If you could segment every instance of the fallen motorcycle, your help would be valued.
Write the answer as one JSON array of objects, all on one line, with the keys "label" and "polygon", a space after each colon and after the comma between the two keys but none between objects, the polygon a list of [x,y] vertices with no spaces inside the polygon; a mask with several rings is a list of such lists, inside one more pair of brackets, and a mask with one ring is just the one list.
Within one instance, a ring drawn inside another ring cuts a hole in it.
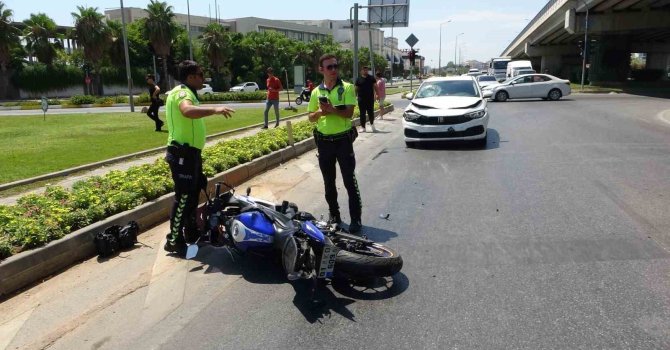
[{"label": "fallen motorcycle", "polygon": [[[246,196],[236,195],[233,186],[220,182],[215,184],[215,196],[207,200],[202,216],[205,228],[194,244],[188,244],[186,258],[191,259],[196,257],[199,246],[209,244],[216,246],[224,246],[240,252],[280,252],[283,266],[289,280],[308,279],[314,280],[339,278],[354,279],[363,279],[392,276],[401,270],[403,263],[401,256],[391,248],[363,237],[347,233],[332,223],[316,219],[312,214],[298,210],[297,205],[284,201],[280,205],[250,196],[250,188],[246,192]],[[221,191],[222,186],[228,187],[226,191]]]}]

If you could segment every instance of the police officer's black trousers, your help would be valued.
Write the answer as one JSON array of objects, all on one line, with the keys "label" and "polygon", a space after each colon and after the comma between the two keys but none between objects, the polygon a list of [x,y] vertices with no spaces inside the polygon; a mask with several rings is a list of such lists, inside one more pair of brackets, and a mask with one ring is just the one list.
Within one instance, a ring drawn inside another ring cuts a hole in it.
[{"label": "police officer's black trousers", "polygon": [[347,137],[335,141],[321,140],[317,141],[319,164],[324,181],[325,189],[325,198],[328,204],[331,215],[340,215],[338,201],[338,195],[336,185],[336,162],[339,163],[345,187],[348,193],[349,205],[349,211],[352,222],[361,220],[362,205],[360,193],[355,175],[355,167],[356,163],[355,156],[351,139]]},{"label": "police officer's black trousers", "polygon": [[196,220],[196,212],[199,199],[199,194],[200,190],[206,188],[207,183],[207,179],[202,170],[202,161],[201,154],[199,149],[186,146],[171,146],[167,149],[166,160],[170,167],[171,172],[175,187],[175,194],[174,201],[170,217],[170,232],[167,238],[173,243],[184,242],[184,234],[193,235],[197,233]]}]

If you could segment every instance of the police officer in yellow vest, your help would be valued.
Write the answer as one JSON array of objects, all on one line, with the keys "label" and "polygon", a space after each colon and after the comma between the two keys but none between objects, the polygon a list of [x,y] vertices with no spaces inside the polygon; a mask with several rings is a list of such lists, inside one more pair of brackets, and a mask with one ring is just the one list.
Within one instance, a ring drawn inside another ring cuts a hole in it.
[{"label": "police officer in yellow vest", "polygon": [[202,69],[196,62],[187,60],[180,63],[178,67],[178,76],[182,84],[169,91],[165,105],[167,125],[169,133],[166,160],[170,167],[174,184],[175,194],[173,206],[170,218],[170,229],[164,249],[184,257],[186,250],[185,234],[192,235],[196,233],[195,216],[198,203],[200,190],[206,188],[207,179],[202,170],[202,163],[201,152],[205,144],[206,131],[204,117],[219,114],[229,119],[234,110],[224,107],[201,107],[196,92],[203,87],[204,77]]},{"label": "police officer in yellow vest", "polygon": [[356,162],[353,147],[353,141],[358,135],[356,130],[352,125],[352,118],[355,106],[357,102],[354,85],[340,80],[338,72],[339,67],[336,55],[327,54],[320,57],[318,70],[324,77],[323,82],[316,88],[312,92],[308,108],[309,120],[316,123],[314,134],[318,150],[319,164],[324,181],[325,189],[325,197],[329,207],[330,221],[339,225],[341,222],[336,185],[336,162],[340,167],[344,184],[348,193],[350,218],[349,233],[360,234],[362,226],[361,221],[362,206],[360,194],[355,174],[355,166]]}]

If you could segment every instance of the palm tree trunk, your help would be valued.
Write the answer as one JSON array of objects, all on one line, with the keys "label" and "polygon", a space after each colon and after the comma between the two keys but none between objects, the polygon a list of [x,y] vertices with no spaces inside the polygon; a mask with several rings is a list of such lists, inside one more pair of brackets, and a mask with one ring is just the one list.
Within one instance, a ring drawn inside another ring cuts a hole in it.
[{"label": "palm tree trunk", "polygon": [[167,63],[167,56],[163,56],[162,64],[163,66],[163,78],[161,79],[163,83],[163,91],[167,92],[168,91],[170,90],[168,78]]}]

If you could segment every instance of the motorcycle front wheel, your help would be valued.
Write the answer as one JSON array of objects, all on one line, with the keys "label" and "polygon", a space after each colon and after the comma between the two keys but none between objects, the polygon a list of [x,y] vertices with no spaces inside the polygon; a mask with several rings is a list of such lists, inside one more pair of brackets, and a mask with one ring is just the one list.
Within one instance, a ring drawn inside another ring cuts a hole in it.
[{"label": "motorcycle front wheel", "polygon": [[298,105],[301,105],[303,101],[304,100],[300,97],[298,97],[295,99],[295,103]]},{"label": "motorcycle front wheel", "polygon": [[402,257],[394,250],[381,244],[375,243],[371,243],[351,251],[341,250],[337,253],[334,273],[337,277],[354,278],[367,278],[392,276],[401,270],[403,263]]}]

